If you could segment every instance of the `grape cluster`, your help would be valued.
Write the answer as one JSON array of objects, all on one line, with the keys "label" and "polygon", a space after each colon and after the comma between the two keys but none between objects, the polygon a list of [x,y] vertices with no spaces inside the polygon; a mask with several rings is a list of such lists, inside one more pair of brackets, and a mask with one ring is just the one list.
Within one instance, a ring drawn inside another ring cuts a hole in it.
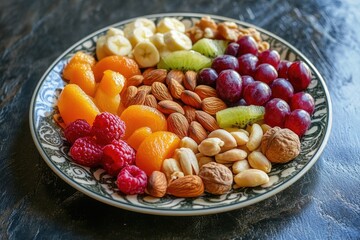
[{"label": "grape cluster", "polygon": [[211,68],[206,68],[201,70],[198,75],[198,80],[199,84],[205,84],[216,88],[218,96],[230,106],[256,105],[265,107],[265,123],[272,127],[277,126],[290,129],[300,136],[304,134],[311,124],[311,115],[314,111],[315,104],[313,98],[310,94],[305,92],[311,81],[311,72],[306,63],[299,61],[292,62],[281,59],[279,53],[275,50],[267,50],[259,52],[256,41],[250,36],[244,36],[237,41],[229,43],[224,54],[215,58],[212,63]]}]

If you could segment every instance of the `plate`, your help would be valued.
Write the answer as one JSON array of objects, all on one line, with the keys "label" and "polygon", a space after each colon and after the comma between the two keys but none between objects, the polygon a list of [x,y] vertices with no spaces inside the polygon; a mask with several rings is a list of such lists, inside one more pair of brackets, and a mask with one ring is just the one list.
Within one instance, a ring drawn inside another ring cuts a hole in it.
[{"label": "plate", "polygon": [[[87,168],[73,163],[68,155],[69,147],[65,140],[61,128],[53,121],[53,115],[57,113],[56,103],[59,93],[66,84],[61,77],[61,73],[64,66],[75,53],[80,50],[94,54],[96,42],[99,36],[104,35],[109,27],[122,27],[135,19],[126,20],[100,30],[84,38],[65,51],[48,69],[38,83],[32,98],[30,108],[30,128],[34,142],[44,160],[57,175],[74,188],[99,201],[122,209],[149,214],[178,216],[211,214],[233,210],[250,205],[268,198],[290,186],[307,172],[319,158],[328,140],[331,128],[332,118],[332,111],[330,97],[325,83],[318,71],[308,59],[298,50],[290,44],[279,37],[267,31],[247,23],[223,17],[210,15],[215,21],[232,21],[243,27],[251,27],[257,29],[261,34],[262,38],[270,43],[270,48],[275,49],[280,53],[282,59],[293,60],[301,60],[307,63],[314,75],[307,91],[315,98],[315,111],[313,115],[311,127],[303,137],[301,141],[302,150],[299,156],[291,162],[281,165],[274,165],[270,175],[270,183],[266,187],[244,188],[233,190],[227,194],[216,196],[206,194],[200,197],[187,199],[168,196],[161,198],[157,198],[141,195],[124,195],[118,192],[114,180],[100,168]],[[184,22],[188,27],[205,15],[188,13],[165,14],[149,15],[144,17],[157,21],[166,16],[175,17]]]}]

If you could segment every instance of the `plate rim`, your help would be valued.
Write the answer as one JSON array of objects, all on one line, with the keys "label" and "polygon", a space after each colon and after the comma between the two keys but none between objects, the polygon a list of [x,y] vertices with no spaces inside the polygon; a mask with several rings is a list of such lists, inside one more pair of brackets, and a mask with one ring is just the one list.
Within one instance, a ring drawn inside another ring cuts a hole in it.
[{"label": "plate rim", "polygon": [[[123,20],[106,26],[85,36],[69,47],[58,57],[52,63],[47,69],[38,82],[35,88],[30,102],[29,117],[29,121],[30,129],[34,144],[43,159],[56,175],[68,184],[77,190],[94,199],[103,203],[122,209],[140,213],[155,215],[178,216],[195,216],[206,215],[230,211],[252,205],[271,197],[284,190],[293,184],[303,176],[317,162],[325,148],[329,139],[332,127],[332,104],[330,94],[324,79],[317,69],[307,57],[294,46],[282,38],[256,25],[232,18],[212,14],[181,12],[174,12],[170,13],[162,13],[143,15]],[[323,88],[328,109],[326,130],[321,144],[312,158],[300,171],[285,182],[275,188],[252,199],[242,202],[229,205],[223,205],[211,208],[193,209],[190,210],[176,209],[169,210],[165,209],[147,208],[142,206],[132,205],[110,199],[93,192],[72,180],[56,167],[49,159],[39,142],[34,127],[34,108],[37,96],[42,84],[55,65],[77,46],[78,46],[87,39],[90,39],[109,28],[113,26],[123,25],[140,17],[149,18],[158,18],[167,16],[182,17],[198,17],[209,16],[218,20],[229,21],[234,21],[246,27],[252,27],[262,32],[279,41],[288,47],[307,63],[317,77]]]}]

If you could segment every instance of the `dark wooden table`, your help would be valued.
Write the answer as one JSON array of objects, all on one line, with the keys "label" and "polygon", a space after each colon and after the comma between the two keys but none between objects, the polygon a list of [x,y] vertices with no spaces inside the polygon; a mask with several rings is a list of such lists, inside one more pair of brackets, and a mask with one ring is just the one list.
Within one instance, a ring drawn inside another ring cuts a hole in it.
[{"label": "dark wooden table", "polygon": [[[360,91],[360,4],[356,1],[288,1],[284,0],[272,1],[193,1],[183,0],[161,1],[45,1],[17,1],[0,1],[0,200],[0,239],[289,239],[360,239],[360,161],[359,157]],[[308,173],[286,190],[264,201],[242,209],[214,215],[191,217],[165,217],[140,214],[111,207],[90,198],[72,188],[53,173],[40,156],[30,134],[28,117],[30,100],[37,83],[50,64],[65,50],[83,37],[103,27],[131,17],[164,12],[196,12],[220,15],[249,22],[272,32],[291,43],[308,57],[323,76],[329,89],[333,105],[333,126],[331,136],[321,157]]]}]

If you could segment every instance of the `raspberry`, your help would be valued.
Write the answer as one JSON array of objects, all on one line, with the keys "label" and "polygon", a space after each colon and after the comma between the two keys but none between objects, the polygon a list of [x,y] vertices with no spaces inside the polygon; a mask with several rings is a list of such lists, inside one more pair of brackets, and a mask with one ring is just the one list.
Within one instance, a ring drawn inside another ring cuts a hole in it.
[{"label": "raspberry", "polygon": [[109,174],[113,176],[117,176],[121,169],[125,166],[134,164],[135,160],[135,152],[133,148],[129,146],[125,141],[119,140],[118,141],[114,140],[112,143],[107,145],[103,147],[103,158],[102,163],[104,168],[108,173]]},{"label": "raspberry", "polygon": [[89,167],[94,167],[98,165],[100,165],[103,153],[101,146],[99,145],[93,137],[81,137],[83,138],[78,138],[71,147],[70,150],[70,154],[73,159],[73,161],[81,165]]},{"label": "raspberry", "polygon": [[120,172],[118,175],[117,180],[117,185],[120,191],[126,194],[140,194],[144,193],[147,183],[147,176],[143,170],[134,165],[128,165],[130,166],[125,166]]},{"label": "raspberry", "polygon": [[72,122],[64,129],[64,133],[66,140],[72,144],[79,138],[89,136],[91,135],[91,127],[88,123],[88,122],[82,119],[78,119],[73,122]]},{"label": "raspberry", "polygon": [[105,145],[110,143],[114,140],[118,140],[124,135],[125,131],[125,123],[117,116],[108,112],[104,112],[97,115],[93,123],[92,129],[92,133],[96,136],[98,143]]}]

